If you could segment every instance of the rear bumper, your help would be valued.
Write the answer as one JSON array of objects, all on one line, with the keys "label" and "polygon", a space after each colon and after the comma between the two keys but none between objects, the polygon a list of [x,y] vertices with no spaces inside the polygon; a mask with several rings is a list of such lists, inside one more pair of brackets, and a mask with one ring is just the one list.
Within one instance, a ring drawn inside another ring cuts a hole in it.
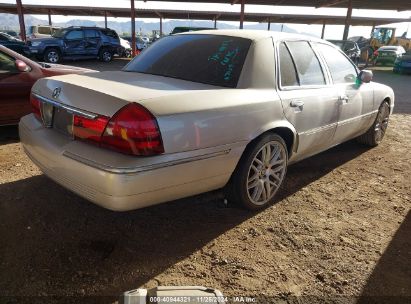
[{"label": "rear bumper", "polygon": [[50,129],[44,128],[33,115],[27,115],[21,119],[19,126],[20,137],[24,150],[29,157],[46,175],[59,184],[84,198],[105,208],[116,211],[124,211],[136,209],[217,189],[223,187],[228,181],[239,159],[244,148],[243,144],[236,144],[222,147],[182,153],[152,157],[133,157],[106,150],[78,141],[74,141]]}]

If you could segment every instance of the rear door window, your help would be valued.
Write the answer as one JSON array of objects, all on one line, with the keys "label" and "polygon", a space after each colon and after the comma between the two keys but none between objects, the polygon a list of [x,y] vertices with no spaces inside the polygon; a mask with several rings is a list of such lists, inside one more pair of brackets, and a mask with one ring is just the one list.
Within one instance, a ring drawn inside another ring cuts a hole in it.
[{"label": "rear door window", "polygon": [[296,66],[297,71],[299,80],[301,86],[322,85],[326,84],[325,78],[319,61],[310,45],[307,41],[287,41],[286,44],[291,54],[293,59]]},{"label": "rear door window", "polygon": [[280,79],[281,87],[298,86],[299,86],[299,84],[296,71],[295,66],[290,53],[287,47],[284,42],[280,44],[279,48],[280,70]]},{"label": "rear door window", "polygon": [[84,31],[85,37],[88,38],[95,38],[99,37],[98,32],[96,30],[92,30],[88,29]]},{"label": "rear door window", "polygon": [[250,39],[235,37],[218,35],[198,34],[186,34],[182,35],[168,36],[153,43],[148,50],[144,51],[126,66],[125,71],[136,72],[157,75],[213,85],[228,87],[236,87],[251,43]]}]

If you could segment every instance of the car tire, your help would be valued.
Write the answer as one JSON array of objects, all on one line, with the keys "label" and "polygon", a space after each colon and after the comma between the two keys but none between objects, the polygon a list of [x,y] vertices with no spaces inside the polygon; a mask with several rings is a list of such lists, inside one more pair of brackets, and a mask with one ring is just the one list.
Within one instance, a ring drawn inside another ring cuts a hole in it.
[{"label": "car tire", "polygon": [[357,141],[361,143],[369,146],[374,147],[380,144],[385,134],[388,125],[390,113],[390,108],[388,102],[384,101],[379,108],[377,116],[374,122],[367,132],[357,138]]},{"label": "car tire", "polygon": [[44,54],[44,61],[48,62],[49,63],[56,64],[60,62],[61,60],[61,54],[59,50],[55,48],[47,48]]},{"label": "car tire", "polygon": [[278,134],[265,134],[256,140],[253,144],[248,146],[242,156],[231,178],[226,190],[227,197],[229,202],[235,202],[250,210],[258,210],[266,207],[274,201],[275,195],[285,179],[288,161],[288,154],[287,147],[283,139]]},{"label": "car tire", "polygon": [[108,49],[106,48],[102,48],[99,53],[99,59],[103,62],[108,62],[112,61],[113,57],[113,53]]}]

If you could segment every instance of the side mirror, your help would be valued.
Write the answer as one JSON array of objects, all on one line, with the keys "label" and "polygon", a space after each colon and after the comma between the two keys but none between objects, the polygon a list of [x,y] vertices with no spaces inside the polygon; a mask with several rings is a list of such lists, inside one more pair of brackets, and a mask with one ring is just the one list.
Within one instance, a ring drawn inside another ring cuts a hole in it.
[{"label": "side mirror", "polygon": [[18,59],[15,61],[15,65],[18,70],[19,71],[21,72],[25,72],[29,71],[30,68],[29,67],[24,61]]},{"label": "side mirror", "polygon": [[362,70],[359,75],[359,80],[360,78],[361,82],[366,83],[370,83],[373,78],[373,72],[369,70]]}]

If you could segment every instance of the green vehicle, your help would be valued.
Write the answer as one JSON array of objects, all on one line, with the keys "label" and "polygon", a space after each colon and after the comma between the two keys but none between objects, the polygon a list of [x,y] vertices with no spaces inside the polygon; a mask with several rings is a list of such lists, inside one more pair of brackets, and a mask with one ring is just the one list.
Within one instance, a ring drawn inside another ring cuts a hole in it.
[{"label": "green vehicle", "polygon": [[175,27],[171,33],[170,33],[171,35],[186,32],[196,31],[205,30],[212,30],[215,28],[199,27]]}]

